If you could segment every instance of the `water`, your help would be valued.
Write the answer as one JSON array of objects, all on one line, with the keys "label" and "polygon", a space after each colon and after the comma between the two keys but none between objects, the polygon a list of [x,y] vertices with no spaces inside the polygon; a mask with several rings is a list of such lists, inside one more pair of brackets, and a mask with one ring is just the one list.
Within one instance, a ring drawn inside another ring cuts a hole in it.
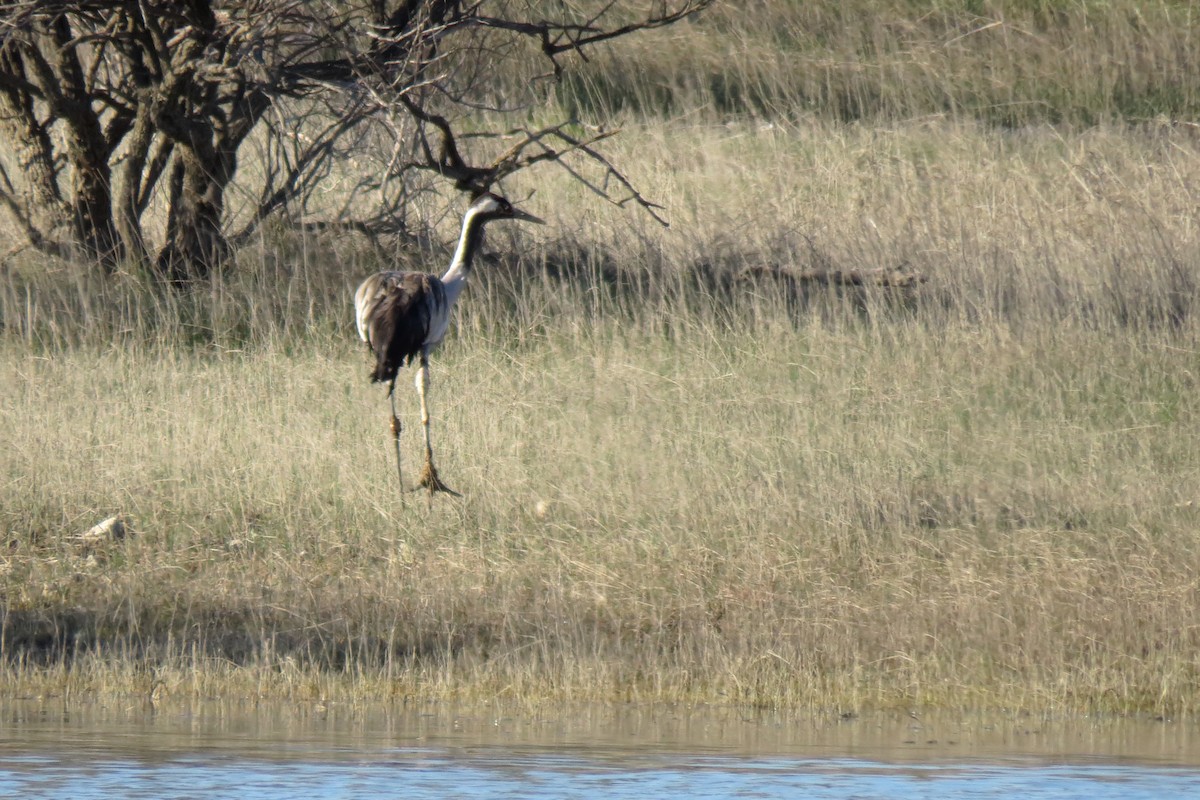
[{"label": "water", "polygon": [[425,798],[925,798],[929,797],[1122,798],[1200,797],[1200,730],[1193,724],[1147,720],[1045,720],[957,715],[915,719],[906,715],[812,718],[759,715],[728,709],[585,708],[571,713],[504,712],[496,708],[275,706],[246,709],[221,702],[155,710],[25,703],[0,706],[0,797],[41,798]]}]

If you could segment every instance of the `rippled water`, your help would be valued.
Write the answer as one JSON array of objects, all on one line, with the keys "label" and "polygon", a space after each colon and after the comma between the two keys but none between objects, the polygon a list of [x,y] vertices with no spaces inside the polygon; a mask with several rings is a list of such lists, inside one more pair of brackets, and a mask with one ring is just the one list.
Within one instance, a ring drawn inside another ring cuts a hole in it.
[{"label": "rippled water", "polygon": [[596,798],[711,797],[798,798],[1052,797],[1123,798],[1200,797],[1200,733],[1194,725],[1163,721],[960,717],[917,719],[903,715],[842,718],[771,717],[724,709],[583,709],[569,714],[503,713],[496,709],[325,707],[308,705],[245,709],[221,703],[157,710],[24,703],[0,707],[0,797],[259,798],[331,797],[462,798]]}]

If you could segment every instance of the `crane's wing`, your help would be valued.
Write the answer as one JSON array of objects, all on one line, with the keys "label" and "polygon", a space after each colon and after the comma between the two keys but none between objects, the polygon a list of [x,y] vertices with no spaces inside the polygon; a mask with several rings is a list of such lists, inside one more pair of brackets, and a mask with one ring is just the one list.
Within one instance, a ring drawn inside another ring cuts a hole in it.
[{"label": "crane's wing", "polygon": [[399,368],[417,356],[426,344],[435,319],[447,310],[445,290],[437,276],[415,272],[385,272],[369,277],[356,291],[356,314],[360,334],[371,347],[376,359],[376,366],[371,376],[374,382],[393,381]]}]

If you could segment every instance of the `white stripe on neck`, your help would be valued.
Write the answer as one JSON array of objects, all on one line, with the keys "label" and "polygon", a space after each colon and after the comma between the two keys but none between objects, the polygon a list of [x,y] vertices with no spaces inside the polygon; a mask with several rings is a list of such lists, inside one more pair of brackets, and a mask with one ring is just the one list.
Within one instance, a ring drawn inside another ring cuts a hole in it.
[{"label": "white stripe on neck", "polygon": [[475,251],[481,244],[483,235],[482,222],[475,219],[479,212],[472,207],[465,215],[462,228],[454,256],[448,269],[441,278],[446,290],[448,304],[452,307],[464,288],[471,269]]}]

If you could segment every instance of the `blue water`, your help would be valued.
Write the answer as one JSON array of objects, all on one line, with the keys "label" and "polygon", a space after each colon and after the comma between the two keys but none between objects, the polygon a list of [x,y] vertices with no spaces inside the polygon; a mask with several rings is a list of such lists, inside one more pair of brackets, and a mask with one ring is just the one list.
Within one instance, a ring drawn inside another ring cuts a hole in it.
[{"label": "blue water", "polygon": [[[902,725],[861,724],[860,729],[737,721],[698,725],[676,723],[592,728],[577,724],[503,725],[421,715],[374,725],[360,721],[333,725],[308,720],[246,724],[223,714],[218,722],[155,717],[138,720],[30,718],[0,721],[0,798],[281,798],[857,798],[1200,798],[1200,754],[1192,753],[1190,730],[1131,734],[1120,728],[1013,737],[1011,730],[954,728],[952,744],[917,737]],[[1119,755],[1132,747],[1137,740],[1137,757]]]},{"label": "blue water", "polygon": [[578,755],[527,754],[517,757],[503,753],[469,755],[437,753],[356,762],[351,758],[276,761],[196,754],[151,761],[130,758],[89,761],[67,752],[57,756],[20,756],[6,759],[0,770],[0,796],[18,798],[254,798],[268,800],[302,797],[345,798],[674,798],[913,798],[936,797],[1012,798],[1137,798],[1200,797],[1200,771],[1193,769],[1101,764],[970,763],[902,766],[855,759],[662,758],[658,763],[625,764]]}]

